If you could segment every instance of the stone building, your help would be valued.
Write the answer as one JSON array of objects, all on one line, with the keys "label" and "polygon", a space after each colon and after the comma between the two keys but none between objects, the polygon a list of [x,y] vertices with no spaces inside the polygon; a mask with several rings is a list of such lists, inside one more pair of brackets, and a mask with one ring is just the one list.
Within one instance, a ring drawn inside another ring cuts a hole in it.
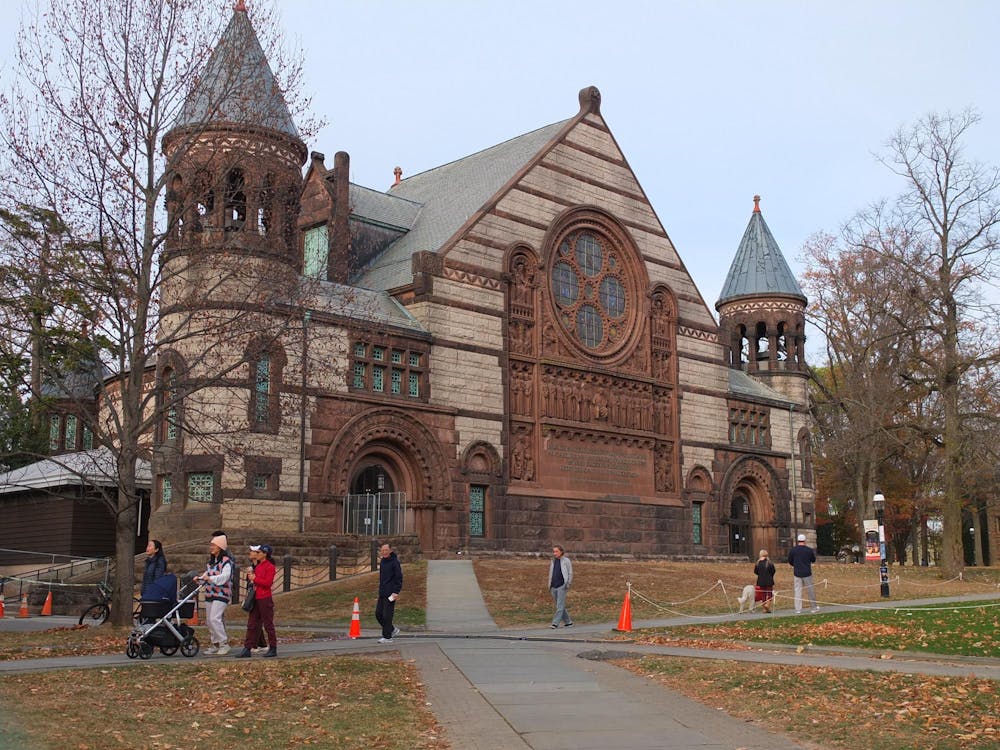
[{"label": "stone building", "polygon": [[350,183],[348,154],[338,151],[331,166],[301,140],[244,9],[239,5],[203,76],[163,146],[172,168],[157,381],[162,417],[154,452],[151,534],[165,539],[221,527],[265,531],[415,535],[425,555],[479,549],[536,552],[559,542],[581,553],[705,556],[785,549],[799,531],[812,536],[815,524],[803,350],[804,298],[756,204],[713,316],[601,114],[601,93],[592,87],[581,90],[577,114],[431,170],[397,180],[387,192]]}]

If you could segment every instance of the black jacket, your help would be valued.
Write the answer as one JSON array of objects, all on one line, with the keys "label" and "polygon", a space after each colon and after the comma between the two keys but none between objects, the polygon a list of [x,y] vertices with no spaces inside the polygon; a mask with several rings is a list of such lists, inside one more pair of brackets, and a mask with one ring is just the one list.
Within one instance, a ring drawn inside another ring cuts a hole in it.
[{"label": "black jacket", "polygon": [[391,552],[389,556],[385,558],[381,558],[379,569],[380,574],[379,587],[379,597],[386,597],[393,593],[399,594],[403,584],[403,577],[400,563],[395,552]]}]

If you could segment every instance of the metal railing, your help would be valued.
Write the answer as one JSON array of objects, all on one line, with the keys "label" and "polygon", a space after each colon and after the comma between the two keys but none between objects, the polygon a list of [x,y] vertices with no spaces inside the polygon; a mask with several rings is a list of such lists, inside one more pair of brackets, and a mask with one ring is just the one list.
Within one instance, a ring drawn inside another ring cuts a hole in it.
[{"label": "metal railing", "polygon": [[381,492],[349,495],[344,496],[344,522],[343,526],[345,533],[363,536],[378,537],[401,535],[406,533],[406,492]]},{"label": "metal railing", "polygon": [[[47,566],[24,572],[19,572],[14,576],[7,577],[43,583],[59,582],[85,573],[89,573],[95,570],[103,570],[103,578],[106,582],[110,575],[111,559],[107,557],[92,558],[51,553],[44,553],[13,549],[0,548],[0,559],[4,559],[10,556],[23,559],[39,558],[50,561]],[[11,563],[5,565],[11,567],[34,563]]]}]

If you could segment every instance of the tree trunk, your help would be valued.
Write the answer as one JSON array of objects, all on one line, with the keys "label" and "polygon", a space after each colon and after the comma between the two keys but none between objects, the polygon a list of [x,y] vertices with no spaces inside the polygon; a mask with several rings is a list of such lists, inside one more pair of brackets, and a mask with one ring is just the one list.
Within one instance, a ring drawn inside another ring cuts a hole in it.
[{"label": "tree trunk", "polygon": [[133,602],[133,594],[135,583],[135,538],[138,515],[138,501],[135,478],[136,464],[136,454],[134,448],[123,446],[120,451],[118,461],[117,513],[115,519],[115,556],[117,572],[114,585],[111,620],[115,626],[128,626],[132,624]]}]

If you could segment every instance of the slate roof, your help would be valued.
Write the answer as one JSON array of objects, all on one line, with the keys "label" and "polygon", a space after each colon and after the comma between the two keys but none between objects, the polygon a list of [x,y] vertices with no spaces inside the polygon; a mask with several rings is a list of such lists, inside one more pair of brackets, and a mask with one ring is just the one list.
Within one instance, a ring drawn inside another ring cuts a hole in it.
[{"label": "slate roof", "polygon": [[409,313],[406,308],[387,293],[326,281],[320,281],[314,297],[309,304],[310,308],[317,311],[345,317],[355,320],[405,329],[413,333],[430,335],[420,322]]},{"label": "slate roof", "polygon": [[92,399],[96,396],[99,384],[110,375],[110,370],[99,362],[94,361],[81,363],[75,370],[60,377],[47,376],[43,380],[40,390],[42,396],[57,399],[68,399],[85,400]]},{"label": "slate roof", "polygon": [[420,203],[351,183],[349,187],[349,199],[352,216],[373,222],[380,225],[405,230],[412,228],[422,207]]},{"label": "slate roof", "polygon": [[756,205],[734,259],[716,305],[717,310],[723,303],[740,297],[764,295],[782,295],[798,297],[805,303],[807,299],[790,269],[778,245]]},{"label": "slate roof", "polygon": [[766,400],[783,404],[792,403],[787,396],[755,379],[740,369],[729,368],[729,392],[736,397],[747,397]]},{"label": "slate roof", "polygon": [[[0,475],[0,495],[35,489],[51,489],[70,486],[86,486],[115,487],[117,483],[116,456],[110,448],[103,446],[92,450],[66,454],[42,460]],[[136,465],[136,483],[139,488],[148,489],[151,484],[151,467],[148,461],[139,458]]]},{"label": "slate roof", "polygon": [[484,206],[518,171],[532,160],[569,121],[564,120],[530,132],[463,158],[407,178],[391,188],[389,194],[422,206],[410,231],[373,260],[356,278],[357,283],[371,289],[392,289],[410,283],[412,278],[410,257],[418,251],[437,252],[454,235],[467,219]]},{"label": "slate roof", "polygon": [[222,123],[262,126],[282,132],[296,139],[300,137],[258,38],[245,10],[234,10],[233,16],[213,52],[195,88],[189,95],[178,117],[175,127],[194,126]]}]

